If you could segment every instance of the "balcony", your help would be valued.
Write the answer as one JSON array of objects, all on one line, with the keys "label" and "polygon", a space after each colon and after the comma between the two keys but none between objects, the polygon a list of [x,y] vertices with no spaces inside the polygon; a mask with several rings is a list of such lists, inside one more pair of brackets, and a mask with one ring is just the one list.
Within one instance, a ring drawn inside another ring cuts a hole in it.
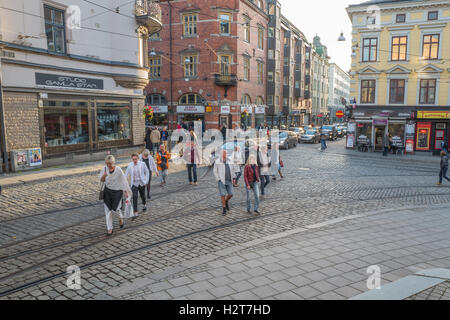
[{"label": "balcony", "polygon": [[153,0],[136,0],[135,5],[135,18],[139,25],[144,25],[148,30],[148,35],[150,36],[158,32],[162,29],[162,15],[160,6],[159,1]]},{"label": "balcony", "polygon": [[225,86],[227,87],[236,86],[237,82],[237,76],[235,75],[229,75],[215,74],[215,84],[218,86]]}]

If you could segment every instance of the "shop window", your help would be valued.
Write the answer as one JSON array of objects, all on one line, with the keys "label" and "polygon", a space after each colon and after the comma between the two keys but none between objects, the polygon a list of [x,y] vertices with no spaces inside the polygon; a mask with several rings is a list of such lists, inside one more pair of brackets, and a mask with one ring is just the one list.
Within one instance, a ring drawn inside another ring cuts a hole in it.
[{"label": "shop window", "polygon": [[183,23],[183,35],[186,36],[190,36],[197,35],[197,25],[198,15],[194,13],[190,13],[188,14],[184,14],[182,19]]},{"label": "shop window", "polygon": [[394,36],[396,37],[392,37],[392,45],[391,60],[394,61],[406,61],[407,57],[407,41],[408,37],[406,36]]},{"label": "shop window", "polygon": [[129,104],[123,103],[107,103],[103,102],[101,103],[97,103],[97,113],[98,141],[103,142],[120,140],[131,139],[131,121]]},{"label": "shop window", "polygon": [[361,136],[361,138],[365,136],[365,138],[366,136],[368,141],[371,141],[372,133],[372,123],[358,123],[356,129],[356,136],[358,140]]},{"label": "shop window", "polygon": [[405,128],[405,124],[393,124],[389,123],[388,130],[389,134],[392,138],[393,144],[397,147],[403,147],[404,145]]},{"label": "shop window", "polygon": [[390,103],[401,104],[405,103],[404,102],[405,88],[405,80],[403,79],[391,79],[390,82]]},{"label": "shop window", "polygon": [[229,13],[221,13],[219,14],[220,28],[220,34],[222,34],[229,35],[231,32],[231,23],[232,15]]},{"label": "shop window", "polygon": [[55,101],[44,100],[44,124],[45,146],[48,147],[55,147],[67,145],[74,145],[78,144],[89,143],[89,134],[88,113],[87,102]]},{"label": "shop window", "polygon": [[65,22],[64,11],[45,5],[44,8],[45,30],[47,39],[47,45],[48,51],[58,53],[66,53],[65,38]]},{"label": "shop window", "polygon": [[438,59],[439,51],[439,47],[440,35],[438,34],[434,34],[430,35],[424,35],[423,38],[423,46],[422,53],[423,51],[422,57],[423,59],[428,60]]},{"label": "shop window", "polygon": [[200,95],[196,94],[184,94],[179,100],[179,104],[184,105],[190,104],[188,105],[197,104],[203,104],[203,99]]},{"label": "shop window", "polygon": [[434,79],[424,79],[420,80],[420,95],[419,100],[421,104],[434,104],[435,102],[436,84],[436,80]]}]

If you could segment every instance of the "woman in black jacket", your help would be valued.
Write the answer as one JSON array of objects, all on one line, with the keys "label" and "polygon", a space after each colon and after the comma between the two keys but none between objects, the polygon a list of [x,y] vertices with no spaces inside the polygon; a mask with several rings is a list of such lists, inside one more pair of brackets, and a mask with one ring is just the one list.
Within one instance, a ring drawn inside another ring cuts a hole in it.
[{"label": "woman in black jacket", "polygon": [[145,148],[149,150],[152,150],[152,143],[150,138],[151,132],[152,131],[150,127],[148,128],[147,128],[144,141],[145,141]]}]

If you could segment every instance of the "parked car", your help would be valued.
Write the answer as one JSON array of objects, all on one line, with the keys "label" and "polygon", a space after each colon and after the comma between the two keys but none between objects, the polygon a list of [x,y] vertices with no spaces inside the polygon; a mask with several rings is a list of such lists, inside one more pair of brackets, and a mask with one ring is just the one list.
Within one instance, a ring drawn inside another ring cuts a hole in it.
[{"label": "parked car", "polygon": [[292,147],[296,147],[298,142],[296,133],[291,131],[280,131],[279,136],[279,142],[280,146],[279,147],[284,149],[288,149]]},{"label": "parked car", "polygon": [[305,130],[303,128],[299,127],[295,127],[291,128],[291,131],[295,132],[297,135],[297,140],[300,141],[300,136],[305,133]]},{"label": "parked car", "polygon": [[303,143],[319,143],[320,141],[320,134],[318,131],[312,130],[307,130],[305,133],[300,136],[300,142]]},{"label": "parked car", "polygon": [[327,135],[329,140],[337,140],[338,136],[338,132],[336,128],[336,126],[332,125],[325,125],[321,127],[321,133]]}]

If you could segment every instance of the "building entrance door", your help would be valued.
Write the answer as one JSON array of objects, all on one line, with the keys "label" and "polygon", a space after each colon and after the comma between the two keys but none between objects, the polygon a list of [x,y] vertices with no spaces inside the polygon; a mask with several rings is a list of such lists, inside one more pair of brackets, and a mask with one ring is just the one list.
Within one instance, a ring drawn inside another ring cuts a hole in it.
[{"label": "building entrance door", "polygon": [[224,124],[226,128],[231,129],[232,129],[231,124],[231,115],[220,115],[219,121],[219,125],[220,129]]},{"label": "building entrance door", "polygon": [[386,126],[375,126],[374,128],[375,132],[374,137],[374,150],[377,151],[382,151],[384,148],[384,138]]}]

